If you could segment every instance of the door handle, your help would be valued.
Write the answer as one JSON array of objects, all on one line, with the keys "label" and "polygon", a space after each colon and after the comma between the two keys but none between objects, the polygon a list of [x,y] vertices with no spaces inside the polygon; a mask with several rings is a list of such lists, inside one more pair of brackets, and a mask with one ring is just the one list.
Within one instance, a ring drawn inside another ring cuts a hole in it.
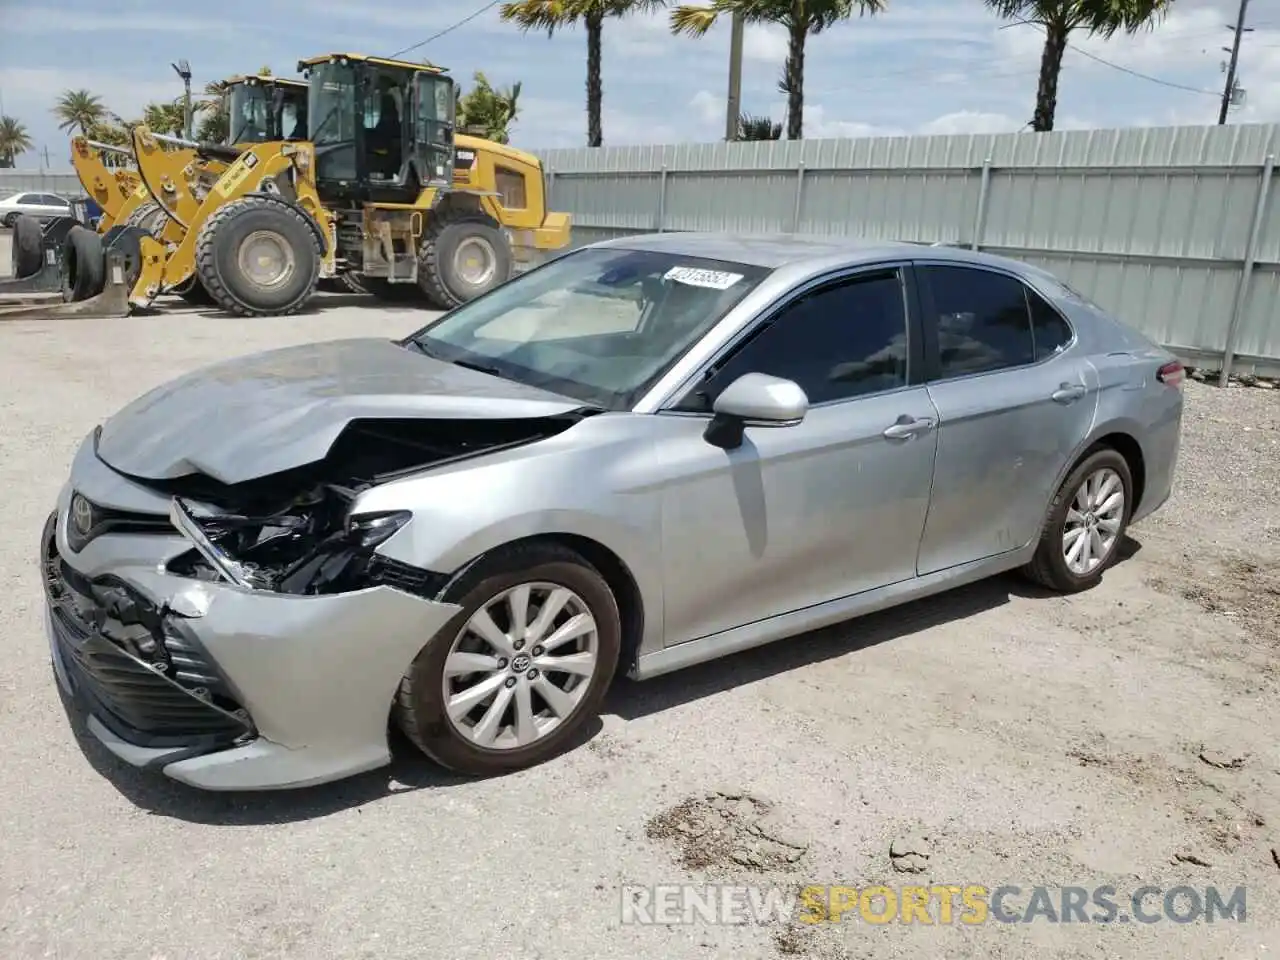
[{"label": "door handle", "polygon": [[1084,386],[1077,384],[1071,384],[1064,382],[1059,388],[1051,394],[1051,399],[1055,402],[1065,404],[1073,402],[1081,397],[1085,394],[1086,390]]},{"label": "door handle", "polygon": [[898,421],[886,428],[883,432],[883,436],[889,439],[909,439],[917,435],[932,430],[935,424],[932,418],[913,418],[903,415]]}]

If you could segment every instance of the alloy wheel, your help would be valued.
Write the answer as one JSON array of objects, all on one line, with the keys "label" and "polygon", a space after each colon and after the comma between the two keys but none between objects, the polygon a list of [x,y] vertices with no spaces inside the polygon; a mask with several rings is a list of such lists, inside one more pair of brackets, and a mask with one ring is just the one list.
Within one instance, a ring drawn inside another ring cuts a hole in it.
[{"label": "alloy wheel", "polygon": [[1114,469],[1103,467],[1087,476],[1078,488],[1066,514],[1062,537],[1062,546],[1065,563],[1072,574],[1079,577],[1087,576],[1108,560],[1115,549],[1125,514],[1125,497],[1124,482]]},{"label": "alloy wheel", "polygon": [[510,587],[484,603],[473,613],[453,642],[445,662],[442,682],[447,718],[455,731],[477,748],[499,751],[526,747],[551,733],[574,713],[586,693],[597,670],[599,639],[597,623],[585,601],[570,589],[553,583],[532,582]]}]

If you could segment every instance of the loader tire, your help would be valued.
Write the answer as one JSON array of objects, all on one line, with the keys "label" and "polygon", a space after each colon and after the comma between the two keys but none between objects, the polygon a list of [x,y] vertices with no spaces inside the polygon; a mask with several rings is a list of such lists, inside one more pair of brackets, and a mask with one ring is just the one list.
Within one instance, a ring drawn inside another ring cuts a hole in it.
[{"label": "loader tire", "polygon": [[69,231],[64,242],[61,265],[62,297],[65,302],[78,302],[89,299],[103,291],[105,283],[105,249],[101,235],[79,224]]},{"label": "loader tire", "polygon": [[32,276],[41,269],[43,262],[43,248],[42,229],[38,219],[25,215],[18,215],[13,222],[13,234],[11,238],[11,277],[20,278]]},{"label": "loader tire", "polygon": [[193,273],[187,281],[171,291],[191,306],[216,306],[214,299],[208,292],[197,274]]},{"label": "loader tire", "polygon": [[139,206],[132,212],[123,225],[137,227],[143,230],[156,239],[160,239],[169,219],[168,215],[156,201],[147,201]]},{"label": "loader tire", "polygon": [[322,255],[320,242],[304,215],[285,203],[259,196],[247,196],[219,208],[202,226],[196,242],[196,274],[217,305],[228,312],[245,317],[281,316],[298,312],[314,294],[318,286]]},{"label": "loader tire", "polygon": [[470,301],[507,281],[511,277],[513,258],[507,240],[493,221],[486,217],[442,221],[430,228],[421,248],[418,276],[423,291],[443,309],[450,309]]}]

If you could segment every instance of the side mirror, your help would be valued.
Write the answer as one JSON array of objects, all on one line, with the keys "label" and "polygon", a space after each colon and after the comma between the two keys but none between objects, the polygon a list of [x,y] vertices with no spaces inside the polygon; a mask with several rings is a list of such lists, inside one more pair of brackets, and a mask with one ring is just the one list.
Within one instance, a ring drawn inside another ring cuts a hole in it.
[{"label": "side mirror", "polygon": [[808,398],[802,388],[795,382],[759,373],[749,373],[741,376],[720,393],[713,405],[713,416],[704,433],[704,439],[709,443],[723,449],[735,449],[743,443],[745,427],[783,427],[796,425],[804,419],[808,409]]}]

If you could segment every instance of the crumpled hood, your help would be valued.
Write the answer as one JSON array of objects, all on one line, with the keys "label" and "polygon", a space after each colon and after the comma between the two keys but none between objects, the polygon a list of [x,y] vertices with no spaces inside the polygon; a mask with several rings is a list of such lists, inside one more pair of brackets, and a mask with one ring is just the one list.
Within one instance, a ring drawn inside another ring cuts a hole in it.
[{"label": "crumpled hood", "polygon": [[382,339],[366,338],[306,344],[235,358],[174,379],[131,402],[102,426],[97,455],[118,472],[144,479],[165,480],[199,472],[228,485],[321,461],[350,420],[381,418],[466,419],[519,419],[564,414],[585,405],[566,397],[440,361]]}]

